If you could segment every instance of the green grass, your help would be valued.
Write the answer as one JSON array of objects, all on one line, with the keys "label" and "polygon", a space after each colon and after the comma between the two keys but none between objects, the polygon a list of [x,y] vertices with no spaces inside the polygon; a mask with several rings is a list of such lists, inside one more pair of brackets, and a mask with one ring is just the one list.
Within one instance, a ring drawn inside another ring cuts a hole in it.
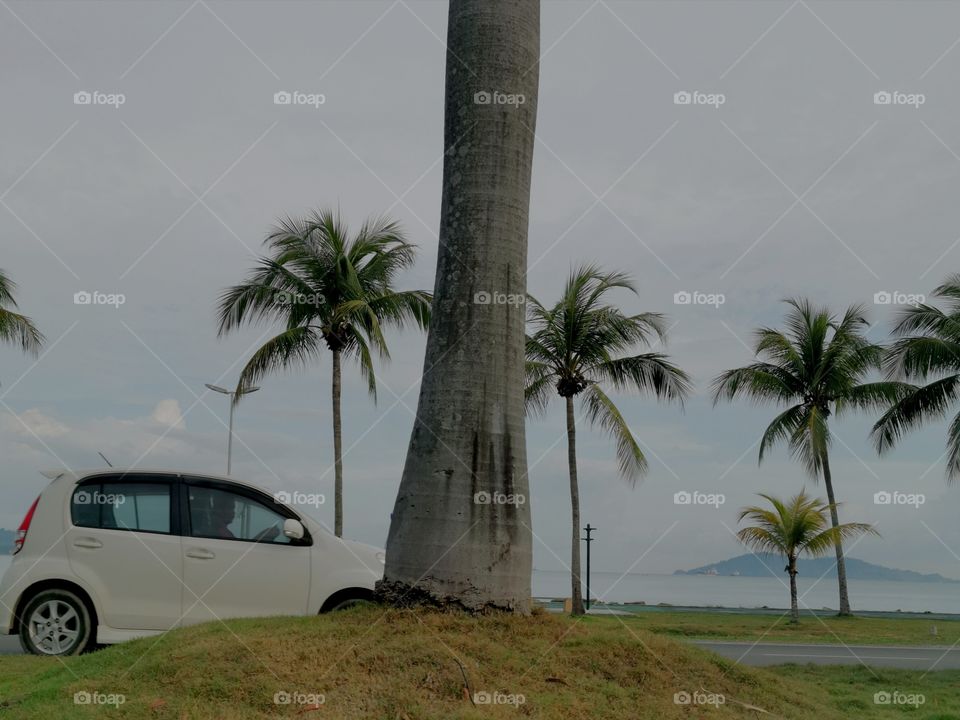
[{"label": "green grass", "polygon": [[[927,702],[910,716],[925,719],[960,718],[960,673],[883,673],[879,679],[860,668],[753,670],[648,630],[629,618],[625,625],[608,618],[573,619],[539,613],[530,618],[495,615],[476,618],[454,613],[396,611],[370,607],[312,618],[245,620],[203,625],[113,647],[81,657],[63,660],[16,656],[0,657],[0,717],[22,719],[117,717],[183,720],[314,717],[402,720],[432,720],[529,717],[549,720],[778,717],[792,719],[893,718],[891,707],[873,705],[874,692],[898,689],[926,693]],[[472,705],[464,686],[464,674],[473,690],[525,697],[520,705]],[[119,709],[73,703],[78,691],[126,696]],[[722,694],[724,704],[704,706],[675,704],[674,695],[681,692]],[[274,704],[277,692],[323,695],[318,706]]]},{"label": "green grass", "polygon": [[[770,668],[772,672],[785,680],[798,680],[818,686],[824,691],[826,706],[851,718],[915,718],[919,720],[957,720],[960,716],[960,671],[925,672],[868,668],[863,666],[804,666],[787,665]],[[898,701],[886,705],[877,705],[874,700],[877,693],[884,693],[892,699],[895,693]],[[918,701],[922,700],[922,704],[910,704],[903,702],[911,699]]]},{"label": "green grass", "polygon": [[[790,625],[788,617],[778,615],[705,612],[640,611],[631,616],[624,616],[623,620],[631,627],[638,627],[653,632],[678,638],[726,641],[745,641],[880,645],[938,645],[949,646],[960,641],[960,621],[894,618],[854,617],[843,618],[835,616],[820,617],[802,616],[799,625]],[[606,623],[619,623],[616,618],[592,616],[591,623],[595,618]],[[933,626],[937,627],[937,635],[930,634]]]}]

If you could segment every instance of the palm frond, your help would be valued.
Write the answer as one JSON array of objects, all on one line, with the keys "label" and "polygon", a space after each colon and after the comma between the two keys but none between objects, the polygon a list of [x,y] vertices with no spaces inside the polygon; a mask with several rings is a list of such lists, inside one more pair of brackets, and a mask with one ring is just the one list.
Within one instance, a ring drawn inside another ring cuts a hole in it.
[{"label": "palm frond", "polygon": [[802,393],[801,381],[784,368],[768,363],[760,362],[741,368],[726,371],[714,379],[711,387],[715,406],[721,400],[732,400],[738,397],[746,397],[759,404],[768,403],[784,403],[792,400]]},{"label": "palm frond", "polygon": [[[267,341],[255,352],[241,371],[237,387],[242,388],[255,385],[267,374],[297,366],[305,366],[316,357],[323,341],[321,333],[315,327],[298,327],[285,330]],[[235,399],[241,398],[238,393]]]},{"label": "palm frond", "polygon": [[525,402],[526,412],[531,415],[542,415],[545,411],[554,390],[555,376],[547,364],[532,360],[527,360],[526,364],[525,395]]},{"label": "palm frond", "polygon": [[15,296],[16,284],[0,269],[0,342],[6,342],[19,346],[22,351],[34,355],[38,354],[41,347],[45,341],[45,337],[34,324],[30,318],[11,309],[17,307]]},{"label": "palm frond", "polygon": [[750,525],[741,529],[736,535],[744,544],[757,551],[775,553],[788,558],[795,558],[801,554],[820,556],[832,551],[838,541],[855,538],[866,533],[878,534],[872,526],[864,523],[847,523],[831,528],[829,514],[831,506],[801,490],[799,494],[785,501],[770,495],[760,494],[773,507],[751,506],[743,508],[739,515],[739,522],[750,521]]},{"label": "palm frond", "polygon": [[646,353],[629,357],[613,359],[597,364],[594,369],[595,376],[608,381],[619,391],[632,390],[643,392],[653,392],[656,397],[669,401],[678,401],[682,407],[685,398],[692,390],[690,377],[682,370],[670,362],[666,355],[659,353]]},{"label": "palm frond", "polygon": [[616,443],[616,452],[621,476],[633,483],[647,471],[647,462],[627,423],[613,402],[603,392],[598,385],[592,384],[585,392],[586,416],[591,425],[598,426],[608,434]]},{"label": "palm frond", "polygon": [[956,401],[960,387],[960,375],[953,375],[917,388],[907,394],[885,412],[872,428],[871,435],[877,450],[881,454],[887,452],[908,431],[919,427],[928,421],[942,418],[952,403]]}]

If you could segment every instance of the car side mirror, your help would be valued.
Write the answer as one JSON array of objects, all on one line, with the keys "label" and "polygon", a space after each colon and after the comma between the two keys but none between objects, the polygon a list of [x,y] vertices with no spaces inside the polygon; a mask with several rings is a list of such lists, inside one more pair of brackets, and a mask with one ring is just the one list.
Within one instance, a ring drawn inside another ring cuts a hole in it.
[{"label": "car side mirror", "polygon": [[301,522],[295,519],[289,518],[284,521],[283,533],[286,537],[294,541],[303,539],[305,534],[305,530]]}]

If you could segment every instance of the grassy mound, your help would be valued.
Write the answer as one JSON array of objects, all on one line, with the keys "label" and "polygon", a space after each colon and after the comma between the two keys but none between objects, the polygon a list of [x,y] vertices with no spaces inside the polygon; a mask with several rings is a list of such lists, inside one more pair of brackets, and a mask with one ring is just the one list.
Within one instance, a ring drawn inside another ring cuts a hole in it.
[{"label": "grassy mound", "polygon": [[[0,717],[28,719],[106,717],[173,719],[254,718],[372,718],[394,720],[493,718],[606,719],[728,717],[840,718],[847,714],[831,707],[828,691],[813,680],[744,667],[646,630],[592,618],[579,621],[541,613],[528,618],[493,615],[477,618],[453,613],[400,611],[366,607],[314,618],[247,620],[203,625],[110,648],[78,658],[63,660],[27,657],[0,657]],[[685,693],[691,697],[690,705],[674,701]],[[119,707],[108,703],[124,698]]]}]

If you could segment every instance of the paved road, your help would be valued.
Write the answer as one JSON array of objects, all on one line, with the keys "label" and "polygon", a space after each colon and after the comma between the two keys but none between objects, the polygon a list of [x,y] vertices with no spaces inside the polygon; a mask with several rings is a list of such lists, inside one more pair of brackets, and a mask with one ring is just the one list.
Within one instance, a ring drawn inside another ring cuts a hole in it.
[{"label": "paved road", "polygon": [[870,666],[920,670],[937,670],[960,669],[960,647],[913,647],[807,644],[797,644],[733,642],[693,641],[696,645],[747,665],[764,666],[789,663],[826,665],[841,664],[865,664]]},{"label": "paved road", "polygon": [[[748,665],[763,666],[790,663],[811,663],[823,665],[836,664],[858,664],[862,662],[871,666],[900,668],[926,671],[932,668],[936,670],[960,669],[960,646],[950,650],[946,647],[915,647],[859,646],[764,643],[693,641],[699,646]],[[0,655],[18,654],[22,653],[17,637],[0,636]]]}]

